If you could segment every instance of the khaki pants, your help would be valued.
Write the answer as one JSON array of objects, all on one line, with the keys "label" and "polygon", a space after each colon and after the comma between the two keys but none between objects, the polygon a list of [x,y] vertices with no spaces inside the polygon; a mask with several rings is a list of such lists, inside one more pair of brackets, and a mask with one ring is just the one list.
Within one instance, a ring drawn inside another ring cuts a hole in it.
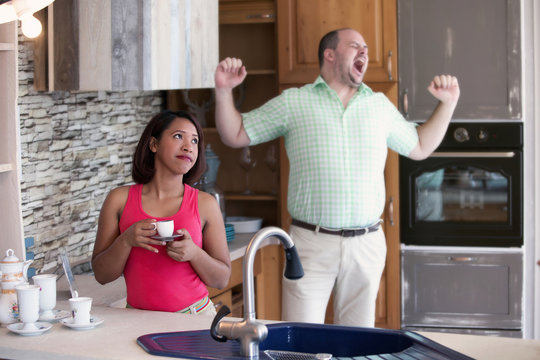
[{"label": "khaki pants", "polygon": [[330,295],[334,290],[334,324],[373,327],[375,322],[375,305],[381,277],[385,265],[386,251],[386,243],[382,228],[374,232],[355,237],[344,237],[315,232],[291,225],[291,235],[299,254],[305,273],[304,277],[298,280],[290,280],[283,277],[282,317],[283,321],[293,321],[317,323],[324,323],[326,310]]}]

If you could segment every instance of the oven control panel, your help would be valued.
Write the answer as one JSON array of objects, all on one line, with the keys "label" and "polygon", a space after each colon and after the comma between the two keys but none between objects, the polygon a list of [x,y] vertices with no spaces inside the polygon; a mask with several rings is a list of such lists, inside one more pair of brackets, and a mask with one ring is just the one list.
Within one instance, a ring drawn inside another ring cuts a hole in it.
[{"label": "oven control panel", "polygon": [[462,143],[467,141],[470,139],[468,131],[463,127],[458,127],[454,132],[454,138],[457,142]]},{"label": "oven control panel", "polygon": [[521,122],[505,123],[450,123],[448,129],[438,150],[454,150],[459,149],[463,150],[472,149],[521,149],[523,145],[523,131]]},{"label": "oven control panel", "polygon": [[[463,127],[457,127],[453,134],[455,140],[459,143],[463,143],[470,140],[470,138],[469,133],[467,129]],[[483,128],[482,128],[480,129],[479,129],[475,137],[475,139],[478,143],[482,143],[487,142],[489,138],[489,134],[487,130]]]}]

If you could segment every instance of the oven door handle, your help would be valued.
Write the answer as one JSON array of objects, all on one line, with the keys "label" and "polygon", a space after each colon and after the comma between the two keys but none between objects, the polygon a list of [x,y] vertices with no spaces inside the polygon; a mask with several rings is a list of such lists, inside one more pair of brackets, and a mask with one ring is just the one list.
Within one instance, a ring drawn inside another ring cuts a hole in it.
[{"label": "oven door handle", "polygon": [[429,157],[436,158],[513,158],[516,154],[513,150],[508,152],[433,152]]},{"label": "oven door handle", "polygon": [[478,258],[477,257],[461,256],[450,256],[447,258],[449,261],[456,262],[473,262],[478,260]]}]

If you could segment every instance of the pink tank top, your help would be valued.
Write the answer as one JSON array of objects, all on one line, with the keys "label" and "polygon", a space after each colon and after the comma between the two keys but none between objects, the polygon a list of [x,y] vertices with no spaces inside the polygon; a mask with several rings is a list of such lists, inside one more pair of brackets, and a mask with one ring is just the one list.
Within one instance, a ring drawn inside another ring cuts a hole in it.
[{"label": "pink tank top", "polygon": [[[132,248],[124,269],[124,275],[127,291],[127,303],[134,308],[158,311],[178,312],[208,295],[207,288],[194,270],[189,262],[178,262],[167,255],[165,246],[154,246],[160,252],[154,253],[139,247]],[[127,201],[119,222],[120,232],[124,232],[134,223],[141,220],[150,218],[158,220],[174,220],[175,230],[185,228],[189,233],[197,246],[202,247],[202,234],[201,223],[198,208],[198,190],[193,188],[188,185],[184,185],[184,196],[178,212],[170,217],[161,218],[152,216],[144,212],[141,201],[142,183],[130,186]]]}]

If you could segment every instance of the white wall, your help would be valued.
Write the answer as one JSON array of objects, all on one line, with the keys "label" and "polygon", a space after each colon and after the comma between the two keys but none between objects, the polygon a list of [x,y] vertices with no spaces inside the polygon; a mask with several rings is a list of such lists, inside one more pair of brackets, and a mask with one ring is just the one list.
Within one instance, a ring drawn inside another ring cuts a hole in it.
[{"label": "white wall", "polygon": [[536,224],[540,224],[540,182],[536,179],[540,179],[540,125],[538,121],[540,117],[540,104],[535,103],[540,93],[540,3],[535,0],[522,0],[522,55],[524,144],[524,242],[525,246],[524,297],[524,337],[540,339],[540,266],[535,265],[540,256],[540,238]]},{"label": "white wall", "polygon": [[[534,224],[540,224],[540,124],[537,123],[540,121],[540,104],[537,102],[540,95],[540,3],[535,1],[533,5],[534,42],[533,41],[534,57],[534,96],[532,100],[534,107],[534,120],[533,122],[536,126],[534,133],[535,175],[533,179],[535,186],[535,213]],[[535,256],[532,264],[534,276],[534,331],[533,335],[535,339],[540,339],[540,266],[535,263],[540,260],[540,237],[536,230],[535,242]]]}]

